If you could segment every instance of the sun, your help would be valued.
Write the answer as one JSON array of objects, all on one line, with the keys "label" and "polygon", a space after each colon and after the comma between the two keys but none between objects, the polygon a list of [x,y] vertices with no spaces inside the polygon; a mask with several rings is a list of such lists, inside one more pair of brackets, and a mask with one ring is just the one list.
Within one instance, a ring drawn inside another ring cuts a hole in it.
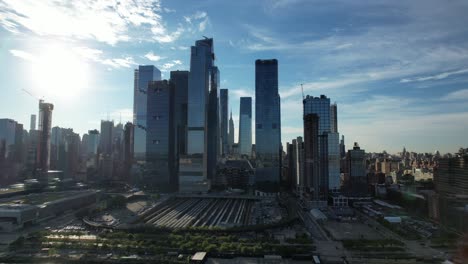
[{"label": "sun", "polygon": [[30,90],[34,92],[38,97],[43,97],[47,100],[52,101],[62,101],[71,102],[79,99],[79,97],[88,87],[89,77],[88,64],[69,48],[58,44],[51,44],[44,49],[39,51],[37,56],[33,61],[31,70],[32,72],[31,76],[32,86]]}]

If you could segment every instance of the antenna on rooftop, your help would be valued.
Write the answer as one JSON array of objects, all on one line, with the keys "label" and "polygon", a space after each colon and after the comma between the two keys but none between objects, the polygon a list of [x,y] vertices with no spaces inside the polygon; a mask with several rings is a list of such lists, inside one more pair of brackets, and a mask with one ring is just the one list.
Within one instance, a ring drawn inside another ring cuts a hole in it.
[{"label": "antenna on rooftop", "polygon": [[305,100],[304,93],[303,84],[301,84],[302,97],[304,101],[304,98]]}]

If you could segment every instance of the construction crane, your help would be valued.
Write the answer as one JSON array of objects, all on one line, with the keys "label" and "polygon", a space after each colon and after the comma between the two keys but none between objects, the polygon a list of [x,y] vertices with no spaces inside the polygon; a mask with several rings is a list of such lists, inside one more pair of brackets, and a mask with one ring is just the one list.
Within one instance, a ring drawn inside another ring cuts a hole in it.
[{"label": "construction crane", "polygon": [[25,89],[21,89],[21,90],[29,95],[33,98],[39,101],[43,100],[44,99],[43,95],[41,98],[39,98],[31,93],[31,92]]}]

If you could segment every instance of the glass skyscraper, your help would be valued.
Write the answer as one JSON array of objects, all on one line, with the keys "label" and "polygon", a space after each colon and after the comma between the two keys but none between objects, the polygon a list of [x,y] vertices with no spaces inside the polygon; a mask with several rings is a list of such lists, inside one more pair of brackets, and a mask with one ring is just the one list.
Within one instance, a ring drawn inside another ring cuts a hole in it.
[{"label": "glass skyscraper", "polygon": [[220,135],[221,133],[222,150],[222,154],[225,155],[227,154],[229,149],[228,144],[228,89],[220,89],[220,108],[221,130]]},{"label": "glass skyscraper", "polygon": [[152,185],[162,191],[176,191],[177,175],[175,165],[175,150],[175,140],[174,111],[174,87],[172,83],[166,80],[150,82],[147,94],[147,126],[146,149],[146,162],[149,172],[146,176],[150,179],[144,179],[146,183]]},{"label": "glass skyscraper", "polygon": [[150,81],[154,81],[161,80],[161,71],[154,66],[150,65],[140,65],[138,69],[135,70],[134,75],[134,95],[133,118],[133,124],[135,125],[134,132],[134,155],[136,162],[144,162],[145,158],[146,146],[146,126],[147,104],[147,91],[148,85]]},{"label": "glass skyscraper", "polygon": [[278,62],[275,58],[270,60],[256,60],[255,65],[255,121],[256,156],[257,160],[256,177],[256,182],[269,182],[274,183],[275,188],[280,181],[281,169],[281,129],[280,106],[280,97],[278,91]]},{"label": "glass skyscraper", "polygon": [[319,119],[319,135],[324,135],[322,134],[331,132],[330,104],[330,99],[323,95],[319,97],[315,97],[307,95],[303,102],[303,112],[304,116],[308,114],[312,114],[313,113],[318,115]]},{"label": "glass skyscraper", "polygon": [[49,169],[50,164],[51,142],[51,134],[52,116],[52,112],[54,108],[54,105],[50,103],[45,103],[42,99],[39,102],[39,122],[38,126],[39,134],[39,142],[37,150],[37,167],[42,173],[41,178],[43,180],[47,180],[42,177],[46,177],[45,173],[47,173]]},{"label": "glass skyscraper", "polygon": [[178,155],[187,154],[187,125],[188,89],[188,85],[189,71],[171,71],[170,76],[171,83],[173,83],[175,88],[174,95],[174,123],[176,130],[176,134],[177,134],[175,143]]},{"label": "glass skyscraper", "polygon": [[[318,189],[322,198],[324,198],[329,190],[337,190],[340,186],[340,160],[339,137],[337,130],[337,109],[336,104],[330,105],[330,99],[323,95],[319,97],[307,96],[303,101],[303,112],[304,116],[311,114],[316,114],[318,117],[318,138],[317,140],[319,148],[319,177],[318,181],[320,185]],[[307,177],[312,177],[311,182],[317,182],[316,176],[308,174]],[[315,194],[313,198],[318,198]],[[315,185],[315,190],[318,190]]]},{"label": "glass skyscraper", "polygon": [[219,70],[215,65],[211,69],[211,78],[209,94],[208,110],[207,131],[207,176],[209,180],[213,180],[216,174],[216,168],[217,162],[220,156],[222,144],[220,132],[220,109],[219,104],[220,100],[219,96],[220,76]]},{"label": "glass skyscraper", "polygon": [[190,192],[207,191],[211,187],[207,178],[208,175],[207,170],[207,151],[208,109],[209,93],[211,89],[211,85],[215,55],[214,57],[213,40],[208,38],[196,41],[195,46],[191,46],[191,51],[190,70],[188,82],[188,93],[187,148],[187,155],[181,156],[179,163],[179,192]]},{"label": "glass skyscraper", "polygon": [[235,130],[234,123],[232,117],[232,110],[230,114],[229,124],[228,141],[229,153],[232,154],[232,151],[235,140],[234,141],[235,135]]},{"label": "glass skyscraper", "polygon": [[252,144],[252,97],[240,97],[240,102],[239,137],[239,154],[244,155],[251,156]]}]

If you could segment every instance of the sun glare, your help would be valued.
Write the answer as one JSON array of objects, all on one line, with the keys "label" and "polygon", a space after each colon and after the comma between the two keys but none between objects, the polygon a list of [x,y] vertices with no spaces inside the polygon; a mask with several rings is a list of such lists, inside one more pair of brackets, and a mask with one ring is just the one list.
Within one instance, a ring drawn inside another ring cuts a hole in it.
[{"label": "sun glare", "polygon": [[59,45],[50,45],[48,48],[39,52],[37,57],[32,64],[32,85],[31,89],[39,97],[43,97],[47,99],[65,101],[69,102],[75,100],[87,89],[89,77],[88,65],[69,48]]}]

